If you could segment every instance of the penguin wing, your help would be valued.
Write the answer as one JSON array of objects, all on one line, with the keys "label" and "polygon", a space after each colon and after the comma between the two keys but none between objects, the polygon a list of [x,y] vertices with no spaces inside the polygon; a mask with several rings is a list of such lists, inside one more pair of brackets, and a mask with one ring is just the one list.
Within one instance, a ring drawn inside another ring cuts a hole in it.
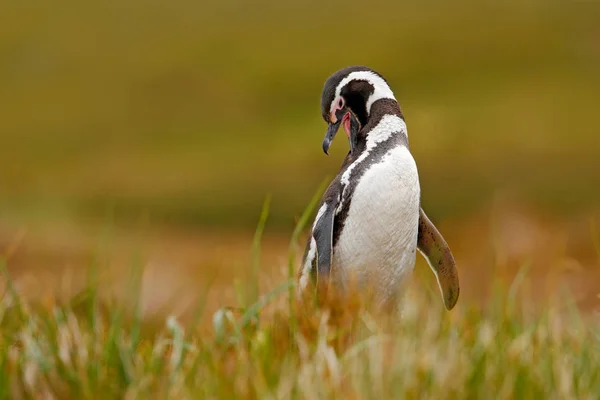
[{"label": "penguin wing", "polygon": [[436,277],[443,299],[445,307],[450,310],[454,307],[458,299],[460,290],[459,285],[458,273],[455,261],[450,249],[447,243],[435,226],[428,218],[423,209],[421,207],[420,212],[417,247],[423,256],[424,256],[433,272]]},{"label": "penguin wing", "polygon": [[318,215],[312,232],[312,236],[316,242],[317,266],[316,270],[318,279],[327,279],[330,273],[333,254],[333,233],[336,204],[324,202]]}]

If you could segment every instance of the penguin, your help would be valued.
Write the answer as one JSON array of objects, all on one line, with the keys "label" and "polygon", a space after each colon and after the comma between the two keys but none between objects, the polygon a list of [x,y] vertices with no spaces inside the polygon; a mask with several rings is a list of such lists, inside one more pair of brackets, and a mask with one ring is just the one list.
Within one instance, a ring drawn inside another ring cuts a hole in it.
[{"label": "penguin", "polygon": [[326,155],[340,127],[344,127],[350,147],[339,172],[329,185],[321,199],[306,247],[298,278],[299,293],[304,292],[311,282],[320,290],[334,285],[343,292],[353,284],[370,291],[381,306],[393,306],[402,290],[403,284],[413,272],[417,249],[425,257],[437,280],[446,309],[451,310],[459,298],[459,279],[455,261],[448,244],[421,207],[420,183],[416,163],[409,149],[406,123],[399,104],[385,78],[370,68],[363,66],[350,66],[337,71],[326,80],[321,97],[322,118],[329,124],[321,147]]}]

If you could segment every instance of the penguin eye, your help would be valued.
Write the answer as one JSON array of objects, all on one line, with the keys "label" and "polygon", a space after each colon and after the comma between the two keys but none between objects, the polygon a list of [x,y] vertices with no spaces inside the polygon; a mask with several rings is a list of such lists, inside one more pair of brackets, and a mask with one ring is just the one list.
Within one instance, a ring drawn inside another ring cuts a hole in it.
[{"label": "penguin eye", "polygon": [[344,104],[343,98],[340,97],[339,101],[338,102],[338,107],[339,109],[343,108]]}]

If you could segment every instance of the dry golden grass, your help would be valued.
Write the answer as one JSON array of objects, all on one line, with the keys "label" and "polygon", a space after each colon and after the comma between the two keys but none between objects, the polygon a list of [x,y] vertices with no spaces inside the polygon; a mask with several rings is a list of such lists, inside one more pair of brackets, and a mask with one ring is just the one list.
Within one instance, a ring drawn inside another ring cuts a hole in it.
[{"label": "dry golden grass", "polygon": [[[220,231],[202,232],[147,226],[133,231],[128,228],[72,225],[13,223],[0,228],[0,247],[17,286],[28,298],[49,297],[65,300],[86,286],[89,267],[99,268],[101,280],[117,295],[125,294],[132,275],[140,274],[142,287],[141,299],[145,316],[167,312],[181,316],[190,314],[191,305],[206,292],[208,314],[220,307],[237,303],[235,286],[253,279],[249,264],[252,246],[252,233],[247,231]],[[485,302],[490,295],[493,281],[511,282],[521,268],[526,268],[532,297],[544,305],[547,299],[555,296],[560,285],[568,286],[579,304],[586,312],[600,307],[600,256],[595,243],[597,237],[594,213],[568,218],[555,218],[501,201],[496,205],[470,217],[442,221],[439,226],[452,248],[458,263],[461,283],[461,301]],[[261,261],[258,281],[261,293],[269,291],[287,277],[289,239],[285,235],[267,230],[261,245]],[[423,259],[418,257],[414,285],[430,292],[437,291],[434,279]]]},{"label": "dry golden grass", "polygon": [[7,225],[2,229],[8,266],[0,315],[0,398],[123,398],[413,398],[417,397],[482,398],[493,392],[497,398],[594,398],[600,387],[598,364],[600,269],[596,230],[590,218],[554,221],[505,203],[476,217],[439,224],[455,252],[461,279],[461,296],[455,310],[446,313],[431,273],[421,259],[398,312],[391,315],[371,307],[361,290],[339,299],[335,293],[319,308],[310,297],[299,303],[288,275],[288,239],[267,235],[253,245],[251,235],[210,235],[147,229],[135,232],[115,228],[101,231],[80,228],[69,241],[66,227],[57,235],[56,227],[33,227],[29,234]]},{"label": "dry golden grass", "polygon": [[496,398],[595,398],[600,386],[597,351],[600,342],[598,318],[580,315],[569,295],[562,293],[536,313],[518,298],[519,281],[501,288],[485,306],[466,299],[451,313],[445,312],[437,297],[429,296],[420,289],[410,290],[402,301],[400,320],[372,313],[363,307],[357,292],[349,303],[329,302],[327,308],[316,308],[305,304],[288,308],[284,294],[275,295],[258,308],[251,306],[235,312],[224,311],[214,314],[212,330],[196,329],[193,324],[181,325],[175,317],[169,317],[151,329],[134,316],[129,318],[123,303],[113,303],[109,308],[93,293],[82,301],[51,305],[34,306],[10,292],[5,294],[0,309],[1,338],[0,363],[2,367],[0,398],[42,397],[47,398],[323,398],[413,398],[417,397],[484,398],[492,391]]}]

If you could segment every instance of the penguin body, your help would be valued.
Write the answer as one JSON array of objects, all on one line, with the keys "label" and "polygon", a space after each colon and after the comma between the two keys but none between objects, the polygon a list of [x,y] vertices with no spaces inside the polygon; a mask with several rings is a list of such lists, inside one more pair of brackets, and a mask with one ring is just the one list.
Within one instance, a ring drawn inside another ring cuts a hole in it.
[{"label": "penguin body", "polygon": [[453,308],[458,296],[458,278],[453,258],[446,243],[420,207],[420,187],[417,166],[409,150],[406,124],[399,106],[385,79],[371,69],[364,67],[349,67],[337,72],[326,81],[322,97],[322,113],[329,126],[322,148],[326,153],[339,127],[344,125],[350,145],[350,151],[346,157],[340,171],[328,188],[319,206],[307,246],[299,280],[300,291],[306,288],[310,280],[333,284],[343,290],[354,284],[369,289],[381,305],[393,303],[402,289],[403,284],[414,268],[417,248],[424,254],[438,279],[446,307]]},{"label": "penguin body", "polygon": [[[356,161],[342,175],[342,181],[346,178],[349,186],[350,180],[356,180],[356,185],[351,197],[348,201],[347,211],[339,237],[334,246],[332,270],[341,276],[332,275],[343,283],[356,279],[358,283],[367,281],[377,286],[379,294],[386,299],[392,296],[403,277],[412,271],[415,261],[417,240],[420,191],[417,169],[413,158],[405,145],[401,144],[385,145],[381,142],[373,151],[380,154],[369,165],[368,158]],[[385,121],[387,130],[391,128],[389,121]],[[399,125],[399,118],[395,123]]]}]

